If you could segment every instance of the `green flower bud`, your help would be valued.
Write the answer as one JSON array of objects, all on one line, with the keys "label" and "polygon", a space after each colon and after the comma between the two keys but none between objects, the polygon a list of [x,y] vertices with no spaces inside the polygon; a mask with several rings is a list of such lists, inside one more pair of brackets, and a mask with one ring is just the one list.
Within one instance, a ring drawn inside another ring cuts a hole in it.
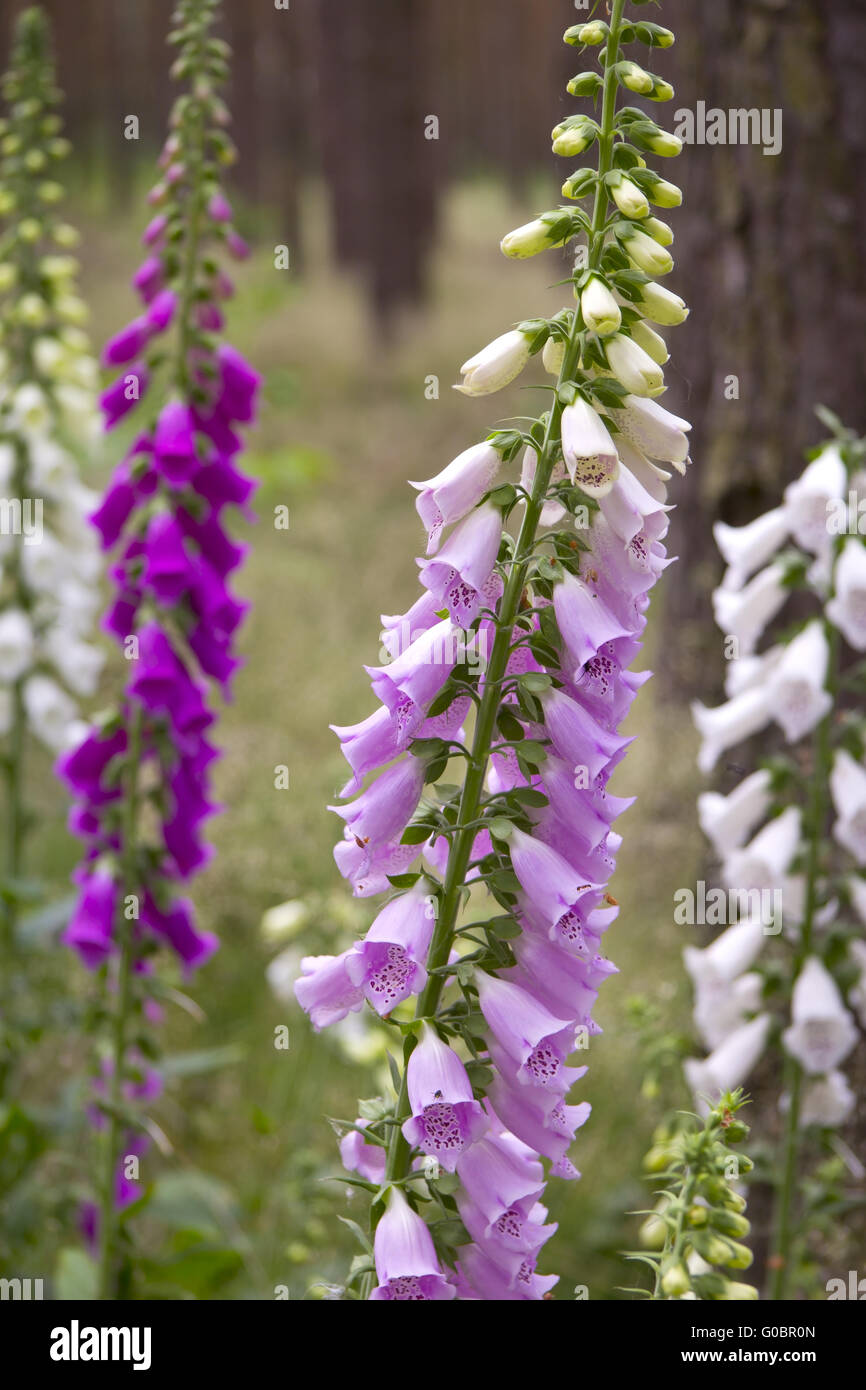
[{"label": "green flower bud", "polygon": [[738,1238],[747,1236],[751,1228],[749,1221],[741,1214],[721,1208],[723,1209],[712,1209],[709,1219],[711,1225],[725,1235]]},{"label": "green flower bud", "polygon": [[626,177],[612,183],[610,187],[610,194],[617,207],[625,216],[633,218],[645,218],[649,212],[649,204],[646,197],[636,184]]},{"label": "green flower bud", "polygon": [[659,207],[670,208],[680,206],[682,202],[682,192],[677,186],[659,177],[646,192],[650,202]]},{"label": "green flower bud", "polygon": [[72,249],[80,244],[81,237],[77,228],[67,223],[61,223],[53,228],[52,236],[56,244],[67,249]]},{"label": "green flower bud", "polygon": [[733,1243],[705,1228],[694,1232],[692,1242],[698,1253],[710,1264],[728,1266],[735,1257],[735,1248]]},{"label": "green flower bud", "polygon": [[566,30],[564,37],[564,42],[572,46],[582,45],[589,46],[597,46],[605,42],[609,32],[607,24],[599,20],[594,20],[582,24],[573,26]]},{"label": "green flower bud", "polygon": [[742,1121],[735,1119],[731,1119],[727,1124],[724,1131],[726,1143],[735,1144],[741,1142],[746,1139],[749,1133],[749,1127]]},{"label": "green flower bud", "polygon": [[577,75],[568,82],[567,89],[569,94],[576,97],[585,96],[593,96],[603,85],[603,80],[597,72],[589,71]]},{"label": "green flower bud", "polygon": [[31,244],[37,242],[42,235],[42,224],[35,218],[29,217],[22,220],[18,225],[18,235],[20,240]]},{"label": "green flower bud", "polygon": [[45,166],[47,162],[45,153],[41,150],[28,150],[24,157],[24,164],[27,170],[31,172],[40,172]]},{"label": "green flower bud", "polygon": [[647,95],[653,92],[654,78],[637,64],[629,60],[624,60],[616,64],[615,70],[620,83],[629,90],[636,93]]},{"label": "green flower bud", "polygon": [[72,148],[71,142],[65,138],[56,138],[51,141],[48,147],[49,152],[52,157],[56,159],[62,159],[66,158],[71,154]]},{"label": "green flower bud", "polygon": [[37,190],[38,197],[43,203],[54,204],[62,200],[64,193],[63,187],[57,182],[47,180],[40,183]]},{"label": "green flower bud", "polygon": [[668,48],[674,44],[675,36],[673,32],[655,23],[641,21],[635,25],[635,37],[645,44],[651,47]]},{"label": "green flower bud", "polygon": [[660,156],[667,157],[674,157],[682,151],[682,140],[672,133],[660,129],[651,122],[634,122],[628,128],[629,136],[643,147]]},{"label": "green flower bud", "polygon": [[47,279],[57,282],[73,277],[78,272],[78,264],[74,257],[59,255],[46,255],[40,259],[39,266],[40,273]]},{"label": "green flower bud", "polygon": [[589,330],[603,336],[616,332],[621,324],[621,311],[612,293],[602,280],[596,276],[592,276],[583,288],[580,295],[581,312],[586,326]]},{"label": "green flower bud", "polygon": [[671,100],[674,95],[674,88],[670,83],[660,78],[654,76],[652,90],[648,95],[651,100],[660,102]]},{"label": "green flower bud", "polygon": [[668,1297],[678,1298],[691,1291],[691,1278],[684,1264],[677,1262],[668,1268],[662,1276],[661,1285],[663,1291]]},{"label": "green flower bud", "polygon": [[695,1202],[688,1210],[686,1216],[687,1221],[690,1227],[699,1228],[706,1226],[708,1224],[709,1216],[708,1208]]},{"label": "green flower bud", "polygon": [[30,327],[39,327],[45,324],[49,317],[48,307],[43,299],[38,294],[30,293],[21,297],[15,308],[15,316],[20,323]]},{"label": "green flower bud", "polygon": [[579,169],[562,185],[562,196],[573,200],[577,200],[584,197],[595,187],[596,179],[595,171],[589,169]]},{"label": "green flower bud", "polygon": [[753,1262],[753,1254],[746,1246],[736,1241],[730,1242],[733,1254],[726,1262],[728,1267],[739,1270],[744,1270],[749,1268]]},{"label": "green flower bud", "polygon": [[554,128],[552,149],[554,153],[564,156],[575,156],[584,152],[594,141],[596,133],[595,127],[587,121],[577,125],[559,126]]},{"label": "green flower bud", "polygon": [[725,1292],[717,1296],[719,1301],[757,1301],[759,1297],[758,1289],[748,1284],[725,1280]]},{"label": "green flower bud", "polygon": [[642,222],[641,230],[653,238],[662,246],[670,246],[674,240],[674,235],[672,230],[665,222],[651,215]]},{"label": "green flower bud", "polygon": [[0,151],[3,155],[10,156],[17,154],[20,151],[22,142],[20,136],[16,133],[12,132],[5,136],[0,143]]},{"label": "green flower bud", "polygon": [[618,238],[622,247],[633,264],[647,274],[657,276],[668,274],[672,270],[674,262],[669,252],[652,238],[637,230],[630,230]]},{"label": "green flower bud", "polygon": [[11,289],[15,284],[17,280],[17,269],[13,264],[5,262],[0,264],[0,293],[4,293]]},{"label": "green flower bud", "polygon": [[45,116],[41,123],[41,131],[44,136],[50,137],[58,134],[62,127],[62,121],[60,116],[53,113]]},{"label": "green flower bud", "polygon": [[639,306],[650,321],[663,326],[674,326],[684,321],[688,315],[688,308],[682,299],[654,281],[650,281],[640,287],[641,299]]},{"label": "green flower bud", "polygon": [[563,340],[549,336],[542,351],[542,362],[545,370],[551,375],[558,378],[560,374],[565,355],[566,345]]},{"label": "green flower bud", "polygon": [[639,320],[629,325],[629,331],[634,341],[657,363],[662,366],[668,361],[670,356],[663,338],[657,333],[643,320]]},{"label": "green flower bud", "polygon": [[66,322],[78,325],[85,323],[88,318],[88,308],[84,301],[73,295],[64,295],[57,300],[55,306],[58,317]]},{"label": "green flower bud", "polygon": [[646,1172],[656,1173],[664,1171],[670,1164],[674,1156],[673,1149],[668,1145],[657,1144],[650,1149],[643,1159],[643,1167]]},{"label": "green flower bud", "polygon": [[694,1288],[700,1300],[716,1301],[725,1299],[731,1283],[724,1276],[716,1272],[706,1272],[694,1276]]},{"label": "green flower bud", "polygon": [[[529,258],[554,246],[562,246],[565,241],[564,237],[555,238],[550,223],[541,218],[537,218],[507,234],[499,244],[503,254],[511,258]],[[558,216],[557,220],[561,222],[562,218]]]}]

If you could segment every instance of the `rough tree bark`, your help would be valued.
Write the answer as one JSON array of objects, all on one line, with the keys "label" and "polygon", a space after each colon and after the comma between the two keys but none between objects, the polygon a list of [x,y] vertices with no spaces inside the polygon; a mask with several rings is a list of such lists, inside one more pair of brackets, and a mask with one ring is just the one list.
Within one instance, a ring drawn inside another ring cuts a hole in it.
[{"label": "rough tree bark", "polygon": [[[661,18],[678,33],[677,47],[657,57],[657,65],[675,82],[676,96],[662,116],[704,100],[708,107],[782,109],[782,153],[770,157],[753,145],[690,146],[676,163],[672,177],[683,185],[687,202],[682,214],[675,214],[677,267],[670,284],[694,306],[693,316],[677,333],[668,401],[694,421],[695,465],[678,491],[672,549],[682,557],[666,588],[665,618],[677,641],[668,643],[662,679],[672,688],[701,691],[719,664],[701,660],[709,639],[715,653],[717,635],[707,622],[707,590],[720,571],[707,535],[714,516],[739,525],[777,502],[782,485],[802,468],[802,450],[818,442],[823,428],[812,413],[817,402],[829,406],[854,428],[866,428],[863,362],[866,297],[863,229],[866,212],[866,9],[860,0],[837,0],[819,7],[810,0],[758,0],[746,7],[735,0],[666,0]],[[725,377],[738,377],[740,399],[725,399]]]}]

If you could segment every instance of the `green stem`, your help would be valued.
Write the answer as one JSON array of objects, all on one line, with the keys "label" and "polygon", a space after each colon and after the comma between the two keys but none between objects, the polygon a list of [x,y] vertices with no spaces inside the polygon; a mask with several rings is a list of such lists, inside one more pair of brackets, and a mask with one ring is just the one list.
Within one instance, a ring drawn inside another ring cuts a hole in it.
[{"label": "green stem", "polygon": [[[538,458],[533,488],[525,509],[497,619],[497,628],[477,715],[471,751],[461,795],[459,814],[460,832],[453,838],[438,916],[427,961],[430,972],[447,963],[452,948],[463,885],[476,834],[474,827],[483,791],[501,693],[522,596],[533,555],[536,534],[556,456],[563,406],[559,389],[573,377],[579,346],[575,314]],[[589,242],[588,269],[598,269],[603,245],[603,231],[608,202],[605,179],[612,162],[617,86],[615,64],[625,0],[613,0],[607,63],[605,68],[597,186]],[[397,1124],[390,1138],[385,1182],[401,1179],[408,1173],[411,1149]],[[445,976],[431,974],[416,1007],[416,1018],[434,1017],[444,986]],[[410,1035],[405,1044],[403,1076],[395,1116],[401,1120],[408,1115],[408,1091],[406,1065],[417,1040]]]},{"label": "green stem", "polygon": [[[781,1142],[782,1176],[777,1192],[772,1248],[769,1265],[771,1271],[770,1298],[775,1301],[785,1301],[790,1297],[791,1257],[796,1231],[794,1216],[794,1201],[800,1149],[800,1118],[803,1078],[802,1068],[793,1057],[787,1055],[784,1070],[784,1085],[790,1099]],[[828,805],[828,787],[833,755],[832,728],[835,711],[835,701],[819,725],[815,733],[812,793],[810,812],[810,837],[806,876],[806,900],[803,919],[791,977],[795,980],[811,950],[814,924],[818,903],[818,882],[821,864],[821,850]],[[828,622],[824,622],[830,652],[826,687],[831,696],[835,696],[839,657],[839,632]]]},{"label": "green stem", "polygon": [[132,718],[125,781],[125,801],[122,833],[123,855],[123,889],[117,909],[117,933],[120,945],[117,975],[117,1003],[113,1021],[108,1123],[101,1202],[100,1231],[100,1299],[107,1300],[116,1296],[116,1251],[118,1227],[115,1197],[116,1173],[120,1144],[127,1020],[132,996],[132,976],[134,961],[133,929],[125,909],[127,898],[137,896],[139,885],[137,842],[137,828],[139,797],[138,775],[142,738],[143,715],[139,709]]}]

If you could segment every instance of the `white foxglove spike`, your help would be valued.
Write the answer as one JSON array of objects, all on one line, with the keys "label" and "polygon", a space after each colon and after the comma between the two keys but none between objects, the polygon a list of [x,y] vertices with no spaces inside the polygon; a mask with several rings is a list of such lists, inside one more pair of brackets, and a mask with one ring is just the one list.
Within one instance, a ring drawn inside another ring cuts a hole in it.
[{"label": "white foxglove spike", "polygon": [[844,750],[838,750],[835,755],[830,778],[830,788],[837,819],[833,828],[833,834],[838,843],[848,850],[860,866],[866,864],[866,768],[857,762]]},{"label": "white foxglove spike", "polygon": [[832,708],[832,697],[825,688],[829,658],[829,646],[822,621],[814,620],[808,624],[786,647],[768,682],[767,692],[773,717],[782,729],[788,742],[795,742],[811,731]]},{"label": "white foxglove spike", "polygon": [[765,686],[754,686],[713,709],[693,701],[691,708],[692,716],[702,740],[698,758],[699,769],[705,774],[711,771],[723,752],[750,737],[765,727],[772,716]]},{"label": "white foxglove spike", "polygon": [[837,444],[828,444],[807,467],[799,479],[789,485],[784,494],[784,503],[789,529],[797,543],[814,555],[818,555],[829,550],[832,538],[828,520],[833,504],[843,497],[847,486],[846,470]]},{"label": "white foxglove spike", "polygon": [[745,587],[737,590],[722,587],[715,590],[712,597],[715,620],[722,632],[737,639],[739,656],[751,655],[766,627],[784,606],[789,594],[784,582],[785,568],[780,562],[762,569]]},{"label": "white foxglove spike", "polygon": [[803,1089],[800,1109],[799,1122],[802,1127],[814,1125],[826,1128],[838,1128],[845,1124],[853,1112],[856,1101],[855,1095],[843,1073],[835,1070],[822,1077],[809,1081]]},{"label": "white foxglove spike", "polygon": [[[849,992],[849,1003],[856,1012],[862,1027],[866,1029],[866,941],[855,939],[850,942],[849,949],[849,956],[859,972],[858,978],[854,985]],[[855,879],[850,882],[858,884],[861,897],[866,897],[866,883],[860,879]],[[858,915],[864,916],[858,905]],[[866,903],[861,904],[866,910]]]},{"label": "white foxglove spike", "polygon": [[718,1047],[760,1009],[764,982],[762,976],[756,972],[748,972],[731,981],[713,985],[696,985],[693,1015],[695,1024],[705,1045],[711,1050]]},{"label": "white foxglove spike", "polygon": [[835,567],[835,595],[827,602],[825,610],[827,618],[840,630],[850,645],[857,651],[866,651],[866,546],[860,538],[850,537],[845,541]]},{"label": "white foxglove spike", "polygon": [[785,508],[778,507],[757,518],[749,524],[739,527],[730,526],[720,520],[714,524],[713,532],[716,543],[728,568],[723,584],[725,588],[740,589],[754,571],[766,564],[788,537],[788,521]]},{"label": "white foxglove spike", "polygon": [[705,1059],[686,1059],[684,1066],[687,1081],[703,1114],[708,1112],[707,1102],[715,1103],[721,1094],[742,1085],[760,1059],[765,1048],[771,1020],[768,1014],[761,1014],[737,1029]]},{"label": "white foxglove spike", "polygon": [[799,807],[791,806],[772,820],[744,847],[733,851],[724,862],[722,869],[724,881],[730,887],[747,891],[757,889],[781,889],[784,878],[797,852],[801,834],[801,813]]},{"label": "white foxglove spike", "polygon": [[834,980],[818,956],[811,956],[806,961],[794,985],[791,1010],[792,1023],[782,1034],[784,1046],[809,1075],[821,1075],[831,1071],[847,1056],[857,1042],[858,1031]]},{"label": "white foxglove spike", "polygon": [[712,792],[701,793],[698,798],[698,816],[701,828],[721,858],[742,845],[769,808],[771,778],[768,771],[761,769],[747,777],[727,796]]}]

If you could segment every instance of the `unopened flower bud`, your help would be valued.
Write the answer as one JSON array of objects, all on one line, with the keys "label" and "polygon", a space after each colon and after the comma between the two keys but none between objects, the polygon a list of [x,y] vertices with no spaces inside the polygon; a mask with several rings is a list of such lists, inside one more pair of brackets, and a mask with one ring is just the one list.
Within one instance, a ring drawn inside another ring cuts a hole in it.
[{"label": "unopened flower bud", "polygon": [[682,192],[677,186],[666,180],[659,178],[652,185],[647,194],[650,202],[658,207],[673,208],[682,204]]},{"label": "unopened flower bud", "polygon": [[648,95],[651,100],[656,101],[667,101],[672,99],[674,95],[674,88],[670,83],[658,77],[653,77],[653,89]]},{"label": "unopened flower bud", "polygon": [[20,240],[32,244],[39,240],[42,234],[42,224],[35,218],[29,217],[23,219],[18,225],[18,235]]},{"label": "unopened flower bud", "polygon": [[657,333],[642,319],[629,325],[629,331],[632,338],[658,365],[662,366],[668,361],[670,356],[664,339]]},{"label": "unopened flower bud", "polygon": [[649,203],[645,195],[636,184],[628,178],[624,177],[612,185],[610,191],[611,196],[618,209],[626,216],[632,218],[645,218],[649,212]]},{"label": "unopened flower bud", "polygon": [[709,1218],[711,1225],[725,1235],[737,1238],[743,1238],[749,1234],[751,1227],[746,1217],[735,1212],[722,1208],[710,1210]]},{"label": "unopened flower bud", "polygon": [[575,156],[584,152],[595,139],[596,131],[594,125],[587,121],[577,124],[556,126],[552,134],[552,148],[554,153],[563,156]]},{"label": "unopened flower bud", "polygon": [[584,197],[595,187],[596,177],[595,172],[590,169],[579,169],[562,185],[562,195],[572,200],[576,200]]},{"label": "unopened flower bud", "polygon": [[678,1298],[691,1291],[691,1278],[684,1264],[677,1262],[669,1267],[662,1276],[661,1285],[663,1292],[669,1297]]},{"label": "unopened flower bud", "polygon": [[542,362],[545,370],[551,375],[558,378],[560,374],[565,354],[566,344],[562,339],[551,336],[547,340],[542,351]]},{"label": "unopened flower bud", "polygon": [[9,262],[0,263],[0,293],[4,293],[13,287],[17,279],[17,271],[15,266]]},{"label": "unopened flower bud", "polygon": [[672,326],[683,322],[688,315],[688,308],[682,299],[653,280],[641,286],[641,302],[639,306],[650,321],[663,326]]},{"label": "unopened flower bud", "polygon": [[563,41],[572,46],[582,45],[589,46],[596,46],[605,42],[609,31],[606,23],[599,20],[595,20],[573,26],[566,30]]},{"label": "unopened flower bud", "polygon": [[646,95],[653,91],[654,81],[652,76],[637,64],[626,59],[616,64],[616,74],[623,86],[633,92]]},{"label": "unopened flower bud", "polygon": [[502,253],[511,258],[529,258],[554,246],[563,246],[564,238],[555,239],[552,233],[551,224],[542,218],[537,218],[507,234],[500,243]]},{"label": "unopened flower bud", "polygon": [[641,230],[650,236],[662,246],[670,246],[674,240],[674,233],[668,224],[654,216],[650,216],[642,221]]},{"label": "unopened flower bud", "polygon": [[605,349],[610,369],[614,375],[627,389],[630,394],[640,396],[651,396],[659,394],[664,390],[664,379],[661,367],[636,343],[625,334],[615,333],[605,342]]},{"label": "unopened flower bud", "polygon": [[614,333],[618,330],[621,324],[621,311],[612,293],[601,279],[593,275],[588,281],[581,291],[580,298],[581,311],[586,327],[591,331],[603,336]]},{"label": "unopened flower bud", "polygon": [[634,265],[648,274],[653,276],[664,275],[671,271],[674,263],[670,253],[652,238],[637,229],[630,230],[619,238],[622,247]]}]

